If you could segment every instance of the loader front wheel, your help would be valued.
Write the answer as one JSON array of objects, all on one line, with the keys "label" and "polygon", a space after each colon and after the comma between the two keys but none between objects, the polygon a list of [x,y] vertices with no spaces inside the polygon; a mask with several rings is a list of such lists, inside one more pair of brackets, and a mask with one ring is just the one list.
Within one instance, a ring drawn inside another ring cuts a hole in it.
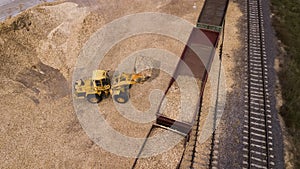
[{"label": "loader front wheel", "polygon": [[88,96],[87,94],[87,99],[90,103],[95,104],[99,103],[102,99],[102,97],[97,94],[89,94]]},{"label": "loader front wheel", "polygon": [[127,102],[129,99],[129,97],[127,93],[121,93],[118,95],[114,95],[114,100],[119,103],[123,104]]}]

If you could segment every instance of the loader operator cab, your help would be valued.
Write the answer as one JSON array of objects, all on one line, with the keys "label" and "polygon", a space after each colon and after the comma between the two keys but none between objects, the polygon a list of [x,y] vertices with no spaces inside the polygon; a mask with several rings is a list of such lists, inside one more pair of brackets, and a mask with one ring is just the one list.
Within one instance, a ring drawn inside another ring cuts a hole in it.
[{"label": "loader operator cab", "polygon": [[110,81],[109,77],[107,73],[107,71],[103,70],[95,70],[94,72],[93,70],[92,82],[93,87],[97,90],[108,90],[110,87]]}]

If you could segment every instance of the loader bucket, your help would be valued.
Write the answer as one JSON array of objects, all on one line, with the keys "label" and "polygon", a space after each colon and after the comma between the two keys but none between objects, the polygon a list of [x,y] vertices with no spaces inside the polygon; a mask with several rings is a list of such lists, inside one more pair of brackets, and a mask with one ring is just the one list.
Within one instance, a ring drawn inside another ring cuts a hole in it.
[{"label": "loader bucket", "polygon": [[145,81],[151,81],[157,77],[159,76],[160,72],[160,61],[154,59],[150,57],[143,56],[139,56],[137,57],[136,58],[134,68],[135,73],[137,73],[142,74],[145,78],[144,82]]}]

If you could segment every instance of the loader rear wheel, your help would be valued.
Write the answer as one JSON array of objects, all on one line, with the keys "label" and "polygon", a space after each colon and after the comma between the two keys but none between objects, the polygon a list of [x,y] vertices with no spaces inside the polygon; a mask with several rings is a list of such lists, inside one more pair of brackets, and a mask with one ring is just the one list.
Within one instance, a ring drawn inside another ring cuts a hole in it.
[{"label": "loader rear wheel", "polygon": [[87,100],[91,103],[95,104],[99,103],[102,99],[102,97],[97,94],[90,94],[88,95],[87,96]]},{"label": "loader rear wheel", "polygon": [[118,94],[120,95],[115,95],[113,96],[115,101],[122,104],[126,103],[129,99],[129,98],[128,94],[123,92],[123,93]]}]

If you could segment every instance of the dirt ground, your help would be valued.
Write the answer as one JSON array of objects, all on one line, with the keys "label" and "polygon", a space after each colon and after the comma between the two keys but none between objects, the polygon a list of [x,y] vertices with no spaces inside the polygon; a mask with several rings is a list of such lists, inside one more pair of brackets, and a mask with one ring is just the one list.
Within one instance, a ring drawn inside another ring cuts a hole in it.
[{"label": "dirt ground", "polygon": [[241,128],[243,125],[243,96],[243,66],[244,59],[243,46],[243,39],[244,34],[243,30],[243,26],[246,22],[242,20],[243,14],[241,3],[237,1],[232,1],[228,8],[225,26],[225,33],[224,40],[223,55],[222,66],[224,66],[225,72],[226,87],[227,91],[226,104],[222,119],[218,128],[216,132],[218,136],[220,141],[217,150],[219,151],[218,158],[218,162],[217,166],[221,168],[241,168],[242,158],[241,140],[242,132]]}]

